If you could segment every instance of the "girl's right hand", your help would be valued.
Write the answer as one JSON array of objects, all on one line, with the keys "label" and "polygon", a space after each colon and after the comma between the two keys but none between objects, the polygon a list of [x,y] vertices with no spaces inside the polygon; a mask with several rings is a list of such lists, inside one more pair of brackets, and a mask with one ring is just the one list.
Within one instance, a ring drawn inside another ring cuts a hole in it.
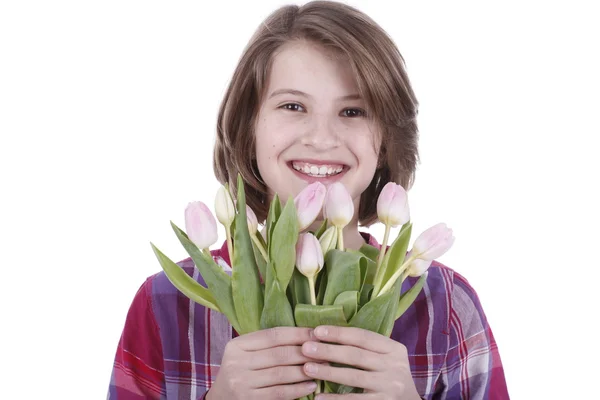
[{"label": "girl's right hand", "polygon": [[308,341],[314,341],[313,329],[292,327],[278,327],[254,332],[234,338],[226,345],[223,358],[219,372],[214,383],[207,394],[206,400],[230,399],[235,400],[271,399],[292,400],[300,398],[314,392],[316,385],[314,381],[304,373],[303,367],[304,363],[315,360],[302,355],[302,344]]}]

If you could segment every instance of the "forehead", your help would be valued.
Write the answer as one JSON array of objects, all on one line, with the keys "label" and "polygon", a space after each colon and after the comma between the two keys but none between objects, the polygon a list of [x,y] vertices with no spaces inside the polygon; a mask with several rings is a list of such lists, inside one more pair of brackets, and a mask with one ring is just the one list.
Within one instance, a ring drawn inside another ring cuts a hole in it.
[{"label": "forehead", "polygon": [[321,97],[338,97],[358,93],[358,88],[353,70],[346,57],[326,49],[322,46],[308,42],[298,41],[285,44],[274,56],[270,70],[267,87],[267,94],[283,88],[299,90],[308,94]]}]

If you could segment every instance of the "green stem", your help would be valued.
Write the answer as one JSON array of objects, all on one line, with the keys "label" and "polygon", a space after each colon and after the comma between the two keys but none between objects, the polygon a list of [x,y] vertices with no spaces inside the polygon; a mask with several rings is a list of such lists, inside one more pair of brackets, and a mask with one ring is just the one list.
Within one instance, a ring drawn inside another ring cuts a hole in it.
[{"label": "green stem", "polygon": [[387,247],[387,243],[389,239],[389,234],[391,229],[390,225],[386,224],[385,229],[384,237],[378,257],[374,283],[373,296],[376,297],[380,289],[382,282],[384,273],[381,267],[383,263],[384,258]]},{"label": "green stem", "polygon": [[[312,306],[317,304],[316,300],[315,289],[315,277],[317,276],[313,276],[309,278],[308,277],[310,295],[311,297],[311,302]],[[321,382],[320,380],[316,380],[317,387],[316,388],[314,393],[315,395],[321,393]]]},{"label": "green stem", "polygon": [[231,228],[230,226],[226,226],[226,234],[227,246],[229,255],[230,263],[231,265],[233,262],[233,251],[234,251],[232,243],[231,232]]},{"label": "green stem", "polygon": [[386,293],[387,291],[391,290],[391,288],[395,283],[398,278],[402,275],[402,280],[406,279],[407,274],[403,274],[412,261],[418,258],[414,255],[409,258],[409,259],[405,261],[402,265],[392,276],[381,290],[376,296],[379,296]]},{"label": "green stem", "polygon": [[342,251],[344,251],[343,231],[343,228],[341,227],[336,227],[338,235],[337,242],[337,248]]},{"label": "green stem", "polygon": [[251,238],[259,250],[263,258],[267,263],[268,261],[268,256],[266,252],[259,239],[257,238],[256,233],[255,234],[251,234]]},{"label": "green stem", "polygon": [[311,303],[312,305],[316,305],[315,285],[315,277],[313,276],[312,278],[308,278],[310,293],[311,299]]}]

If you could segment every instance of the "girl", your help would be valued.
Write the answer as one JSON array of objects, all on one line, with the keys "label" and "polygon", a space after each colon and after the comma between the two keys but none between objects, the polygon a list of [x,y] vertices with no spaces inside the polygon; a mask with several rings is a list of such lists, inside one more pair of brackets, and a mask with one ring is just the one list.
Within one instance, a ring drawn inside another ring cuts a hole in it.
[{"label": "girl", "polygon": [[[314,391],[317,378],[364,388],[364,394],[321,395],[317,398],[412,399],[508,399],[499,353],[476,294],[463,277],[439,263],[433,263],[423,291],[408,311],[397,321],[391,338],[360,329],[335,327],[269,329],[237,337],[225,317],[188,300],[173,287],[162,272],[148,278],[133,300],[118,348],[109,390],[110,399],[296,399]],[[239,171],[245,180],[248,205],[253,208],[259,220],[265,220],[270,199],[276,192],[284,199],[295,195],[310,182],[343,182],[355,201],[355,218],[343,231],[347,247],[357,249],[366,242],[378,246],[373,236],[358,230],[358,225],[368,226],[376,220],[376,200],[385,183],[394,181],[409,189],[412,184],[417,161],[417,103],[397,48],[383,30],[367,16],[345,4],[317,1],[301,6],[286,6],[277,10],[262,23],[243,54],[226,93],[219,112],[214,159],[215,174],[220,182],[234,182]],[[226,268],[229,262],[225,243],[221,249],[213,251],[214,259]],[[203,283],[189,258],[179,263],[191,275]],[[334,367],[333,363],[352,365],[354,369]]]}]

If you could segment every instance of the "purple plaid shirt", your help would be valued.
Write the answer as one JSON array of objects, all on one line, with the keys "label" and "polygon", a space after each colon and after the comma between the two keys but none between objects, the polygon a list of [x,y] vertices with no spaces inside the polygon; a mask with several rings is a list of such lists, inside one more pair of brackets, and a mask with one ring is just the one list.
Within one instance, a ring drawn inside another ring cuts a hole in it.
[{"label": "purple plaid shirt", "polygon": [[[112,400],[157,399],[198,399],[203,397],[217,376],[226,344],[235,334],[224,315],[204,307],[187,299],[171,284],[163,271],[148,278],[138,291],[129,310],[118,346],[110,382],[108,398]],[[396,322],[391,337],[406,346],[412,374],[417,389],[422,399],[509,399],[502,365],[497,346],[476,293],[464,277],[435,261],[430,268],[426,283],[415,301]],[[191,258],[178,263],[189,275],[205,285]],[[225,243],[222,248],[212,252],[215,261],[225,269],[230,269]],[[371,235],[362,234],[372,246],[381,247]],[[403,283],[403,291],[413,285],[417,279],[409,278]]]}]

